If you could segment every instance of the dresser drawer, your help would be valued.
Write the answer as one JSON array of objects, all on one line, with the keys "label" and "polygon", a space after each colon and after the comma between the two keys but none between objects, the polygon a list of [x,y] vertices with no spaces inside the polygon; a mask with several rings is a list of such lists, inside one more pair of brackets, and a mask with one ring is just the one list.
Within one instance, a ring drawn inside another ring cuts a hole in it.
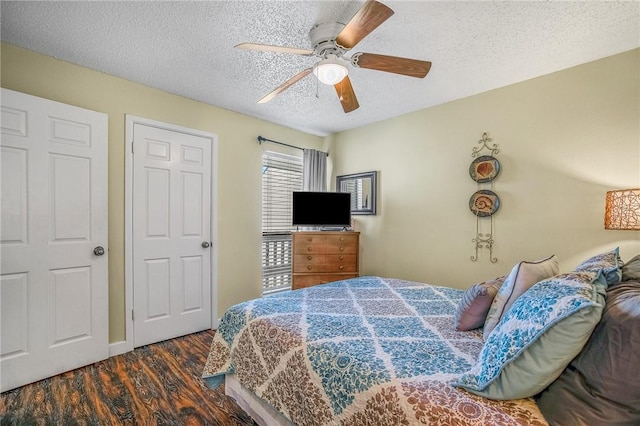
[{"label": "dresser drawer", "polygon": [[325,272],[326,256],[322,255],[310,254],[294,254],[293,265],[293,273],[318,272]]},{"label": "dresser drawer", "polygon": [[357,264],[357,258],[356,254],[333,254],[325,256],[325,272],[350,272],[354,273],[358,271]]},{"label": "dresser drawer", "polygon": [[294,254],[305,254],[324,253],[326,250],[327,241],[327,237],[325,236],[313,234],[314,235],[305,235],[305,233],[301,233],[299,234],[293,234],[294,242],[293,240]]},{"label": "dresser drawer", "polygon": [[353,254],[357,253],[358,245],[358,239],[357,235],[343,234],[345,235],[335,235],[327,236],[326,249],[326,253],[338,253]]}]

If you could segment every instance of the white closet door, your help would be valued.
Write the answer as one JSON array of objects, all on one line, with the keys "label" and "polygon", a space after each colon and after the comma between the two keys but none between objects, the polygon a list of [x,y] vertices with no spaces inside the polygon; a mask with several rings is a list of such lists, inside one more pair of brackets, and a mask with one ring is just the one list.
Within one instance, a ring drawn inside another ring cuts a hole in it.
[{"label": "white closet door", "polygon": [[133,131],[134,154],[133,159],[133,239],[134,347],[140,346],[211,328],[211,161],[212,139],[183,132],[135,123]]},{"label": "white closet door", "polygon": [[8,90],[2,89],[2,109],[0,155],[1,181],[0,266],[1,333],[0,346],[1,392],[108,358],[107,158],[107,115]]}]

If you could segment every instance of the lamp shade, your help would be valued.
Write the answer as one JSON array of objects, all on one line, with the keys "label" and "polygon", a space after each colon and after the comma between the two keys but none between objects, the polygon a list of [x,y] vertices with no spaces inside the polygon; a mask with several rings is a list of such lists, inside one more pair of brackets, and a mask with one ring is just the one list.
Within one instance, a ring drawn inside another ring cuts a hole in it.
[{"label": "lamp shade", "polygon": [[313,72],[322,83],[328,85],[334,85],[343,80],[348,73],[348,70],[341,60],[333,55],[328,55],[328,57],[317,64],[314,68]]},{"label": "lamp shade", "polygon": [[629,189],[610,191],[606,192],[605,225],[605,229],[620,230],[640,230],[640,188]]}]

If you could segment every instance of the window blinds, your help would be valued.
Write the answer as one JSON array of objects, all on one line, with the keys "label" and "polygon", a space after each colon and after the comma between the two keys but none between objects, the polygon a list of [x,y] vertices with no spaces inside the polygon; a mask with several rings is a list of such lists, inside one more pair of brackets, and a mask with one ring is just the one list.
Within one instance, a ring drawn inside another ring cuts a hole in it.
[{"label": "window blinds", "polygon": [[290,232],[293,228],[291,224],[292,214],[292,191],[302,191],[303,167],[301,158],[289,155],[267,151],[263,154],[262,177],[262,233],[277,233]]},{"label": "window blinds", "polygon": [[302,158],[269,151],[265,151],[263,155],[262,172],[262,230],[263,234],[262,247],[262,277],[263,293],[269,293],[291,287],[291,267],[292,245],[290,232],[294,228],[291,224],[292,212],[292,192],[302,190],[303,170]]}]

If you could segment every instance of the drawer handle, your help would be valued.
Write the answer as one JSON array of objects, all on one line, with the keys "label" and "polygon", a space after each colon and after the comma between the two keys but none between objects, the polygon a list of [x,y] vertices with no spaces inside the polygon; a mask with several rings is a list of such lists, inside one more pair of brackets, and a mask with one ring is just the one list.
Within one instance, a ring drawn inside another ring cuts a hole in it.
[{"label": "drawer handle", "polygon": [[344,246],[340,246],[339,249],[340,251],[344,251]]},{"label": "drawer handle", "polygon": [[342,241],[340,242],[344,241],[344,237],[340,237],[339,241]]},{"label": "drawer handle", "polygon": [[343,260],[344,259],[344,255],[340,255],[339,258],[339,260]]},{"label": "drawer handle", "polygon": [[308,260],[312,260],[312,256],[308,255],[310,256],[307,256],[307,258]]},{"label": "drawer handle", "polygon": [[312,237],[308,237],[307,240],[310,242],[313,240]]},{"label": "drawer handle", "polygon": [[312,268],[311,264],[310,266],[309,264],[307,267],[308,270],[311,270]]},{"label": "drawer handle", "polygon": [[339,267],[339,270],[343,270],[344,268],[343,264],[342,266],[341,264]]},{"label": "drawer handle", "polygon": [[312,246],[308,247],[308,251],[312,251],[312,247],[310,247]]}]

